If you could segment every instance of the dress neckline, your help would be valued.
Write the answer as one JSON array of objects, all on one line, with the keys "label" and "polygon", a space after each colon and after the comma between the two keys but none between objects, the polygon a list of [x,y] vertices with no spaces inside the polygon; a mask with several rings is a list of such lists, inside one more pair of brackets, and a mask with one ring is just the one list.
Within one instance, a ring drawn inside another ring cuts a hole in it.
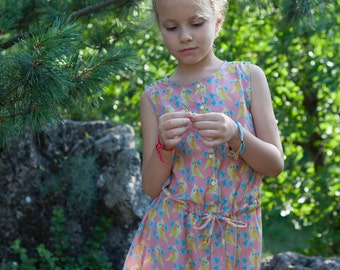
[{"label": "dress neckline", "polygon": [[221,72],[230,62],[227,61],[223,61],[223,62],[218,69],[213,72],[209,75],[200,79],[193,81],[189,83],[183,83],[185,84],[175,82],[171,80],[169,75],[167,75],[161,79],[161,82],[166,83],[169,85],[176,87],[187,87],[195,85],[200,82],[205,81],[211,78],[216,77],[217,73]]}]

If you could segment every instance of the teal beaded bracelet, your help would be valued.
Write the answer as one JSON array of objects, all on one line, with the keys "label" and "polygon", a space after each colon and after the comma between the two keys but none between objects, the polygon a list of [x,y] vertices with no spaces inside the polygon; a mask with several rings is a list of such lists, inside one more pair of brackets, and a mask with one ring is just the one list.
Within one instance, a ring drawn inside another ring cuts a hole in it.
[{"label": "teal beaded bracelet", "polygon": [[235,121],[236,125],[237,125],[240,137],[241,144],[238,150],[237,151],[233,151],[229,146],[229,149],[228,156],[231,157],[236,160],[239,156],[240,155],[244,152],[245,148],[245,144],[243,138],[243,132],[241,126],[241,124],[237,121]]}]

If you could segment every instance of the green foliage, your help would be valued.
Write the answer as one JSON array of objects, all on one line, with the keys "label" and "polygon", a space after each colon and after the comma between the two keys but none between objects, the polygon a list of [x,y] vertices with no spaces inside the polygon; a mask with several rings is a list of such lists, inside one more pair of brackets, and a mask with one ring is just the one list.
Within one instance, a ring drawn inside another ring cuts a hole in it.
[{"label": "green foliage", "polygon": [[62,270],[72,270],[95,269],[112,270],[113,268],[112,263],[110,263],[108,257],[100,252],[101,247],[106,238],[106,233],[112,226],[112,221],[103,217],[93,229],[92,236],[86,242],[83,247],[83,252],[74,258],[67,255],[68,248],[67,237],[64,233],[66,218],[63,209],[53,211],[52,226],[52,234],[54,243],[51,249],[47,248],[44,243],[40,244],[36,249],[38,254],[37,258],[28,256],[26,248],[22,247],[20,240],[16,240],[11,247],[13,251],[18,257],[18,261],[7,262],[3,262],[0,269],[7,270],[16,270],[20,269],[31,270],[41,269]]},{"label": "green foliage", "polygon": [[13,251],[17,254],[22,262],[22,264],[20,268],[17,262],[13,262],[10,264],[7,265],[11,266],[5,269],[20,269],[21,267],[24,269],[32,270],[37,261],[37,259],[33,258],[29,258],[28,254],[27,256],[27,251],[25,248],[21,247],[21,242],[20,240],[16,240],[11,247]]},{"label": "green foliage", "polygon": [[53,248],[54,246],[56,256],[60,257],[63,256],[64,252],[69,248],[69,244],[67,241],[68,237],[65,233],[64,235],[63,233],[65,229],[65,225],[67,221],[67,217],[65,215],[64,210],[61,208],[53,211],[51,231],[53,235],[53,239],[54,243]]},{"label": "green foliage", "polygon": [[[6,126],[7,123],[13,121],[13,116],[22,116],[16,125],[21,128],[27,126],[33,128],[40,125],[44,122],[57,117],[58,104],[68,103],[69,89],[74,88],[74,83],[70,80],[70,76],[64,66],[64,59],[72,55],[71,47],[72,49],[77,39],[75,32],[75,24],[67,26],[62,20],[57,20],[46,33],[42,33],[40,27],[30,29],[31,37],[21,42],[17,53],[10,57],[4,57],[1,63],[0,69],[5,71],[0,86],[1,90],[1,120],[0,124]],[[6,103],[6,99],[12,102]]]},{"label": "green foliage", "polygon": [[[0,145],[5,145],[7,138],[16,134],[26,128],[33,130],[40,129],[45,123],[53,123],[66,116],[69,112],[87,103],[97,107],[98,99],[103,92],[103,87],[112,82],[112,74],[119,75],[128,73],[134,62],[134,54],[128,46],[124,46],[118,40],[130,33],[125,26],[115,31],[115,25],[124,25],[118,16],[114,24],[110,23],[110,16],[117,14],[123,16],[127,14],[134,1],[110,3],[106,4],[95,1],[34,1],[34,2],[6,0],[0,8],[0,72],[2,76],[0,83]],[[100,11],[105,8],[105,12],[101,13],[101,19],[81,18]]]},{"label": "green foliage", "polygon": [[263,258],[269,257],[281,252],[293,251],[301,253],[305,252],[306,245],[310,239],[311,234],[307,231],[295,230],[295,227],[290,226],[289,217],[276,217],[278,218],[264,219],[263,222],[264,233],[263,246]]}]

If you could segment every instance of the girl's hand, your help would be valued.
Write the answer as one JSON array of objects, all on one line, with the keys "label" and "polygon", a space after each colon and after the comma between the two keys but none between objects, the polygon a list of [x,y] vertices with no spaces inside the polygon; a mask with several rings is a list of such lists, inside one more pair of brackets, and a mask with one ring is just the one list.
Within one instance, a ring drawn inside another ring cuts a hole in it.
[{"label": "girl's hand", "polygon": [[236,124],[231,118],[226,115],[222,113],[217,113],[211,112],[213,113],[199,114],[194,114],[191,119],[192,127],[197,129],[198,133],[201,137],[205,145],[209,147],[214,147],[223,144],[227,143],[235,137],[236,137],[238,133],[238,129]]},{"label": "girl's hand", "polygon": [[176,146],[182,140],[182,136],[188,129],[191,122],[190,120],[193,115],[191,112],[183,111],[173,112],[167,113],[159,117],[159,134],[161,143],[165,145],[166,148],[170,149]]}]

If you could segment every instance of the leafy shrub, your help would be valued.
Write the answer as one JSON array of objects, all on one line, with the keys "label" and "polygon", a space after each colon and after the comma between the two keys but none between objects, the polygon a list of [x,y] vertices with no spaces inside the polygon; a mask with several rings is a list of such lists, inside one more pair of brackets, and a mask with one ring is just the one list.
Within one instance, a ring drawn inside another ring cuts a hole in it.
[{"label": "leafy shrub", "polygon": [[21,269],[30,270],[46,269],[57,270],[80,270],[91,269],[112,270],[113,266],[108,257],[101,253],[100,249],[105,239],[107,230],[112,227],[112,220],[102,217],[92,231],[92,237],[88,238],[84,245],[81,253],[75,258],[70,257],[67,253],[69,245],[67,236],[64,234],[65,226],[67,219],[62,208],[53,212],[52,223],[53,246],[50,251],[42,242],[36,249],[38,255],[37,258],[31,257],[27,254],[27,249],[21,246],[21,241],[17,240],[12,244],[11,248],[14,254],[18,256],[17,260],[10,262],[2,262],[0,270],[17,270]]}]

